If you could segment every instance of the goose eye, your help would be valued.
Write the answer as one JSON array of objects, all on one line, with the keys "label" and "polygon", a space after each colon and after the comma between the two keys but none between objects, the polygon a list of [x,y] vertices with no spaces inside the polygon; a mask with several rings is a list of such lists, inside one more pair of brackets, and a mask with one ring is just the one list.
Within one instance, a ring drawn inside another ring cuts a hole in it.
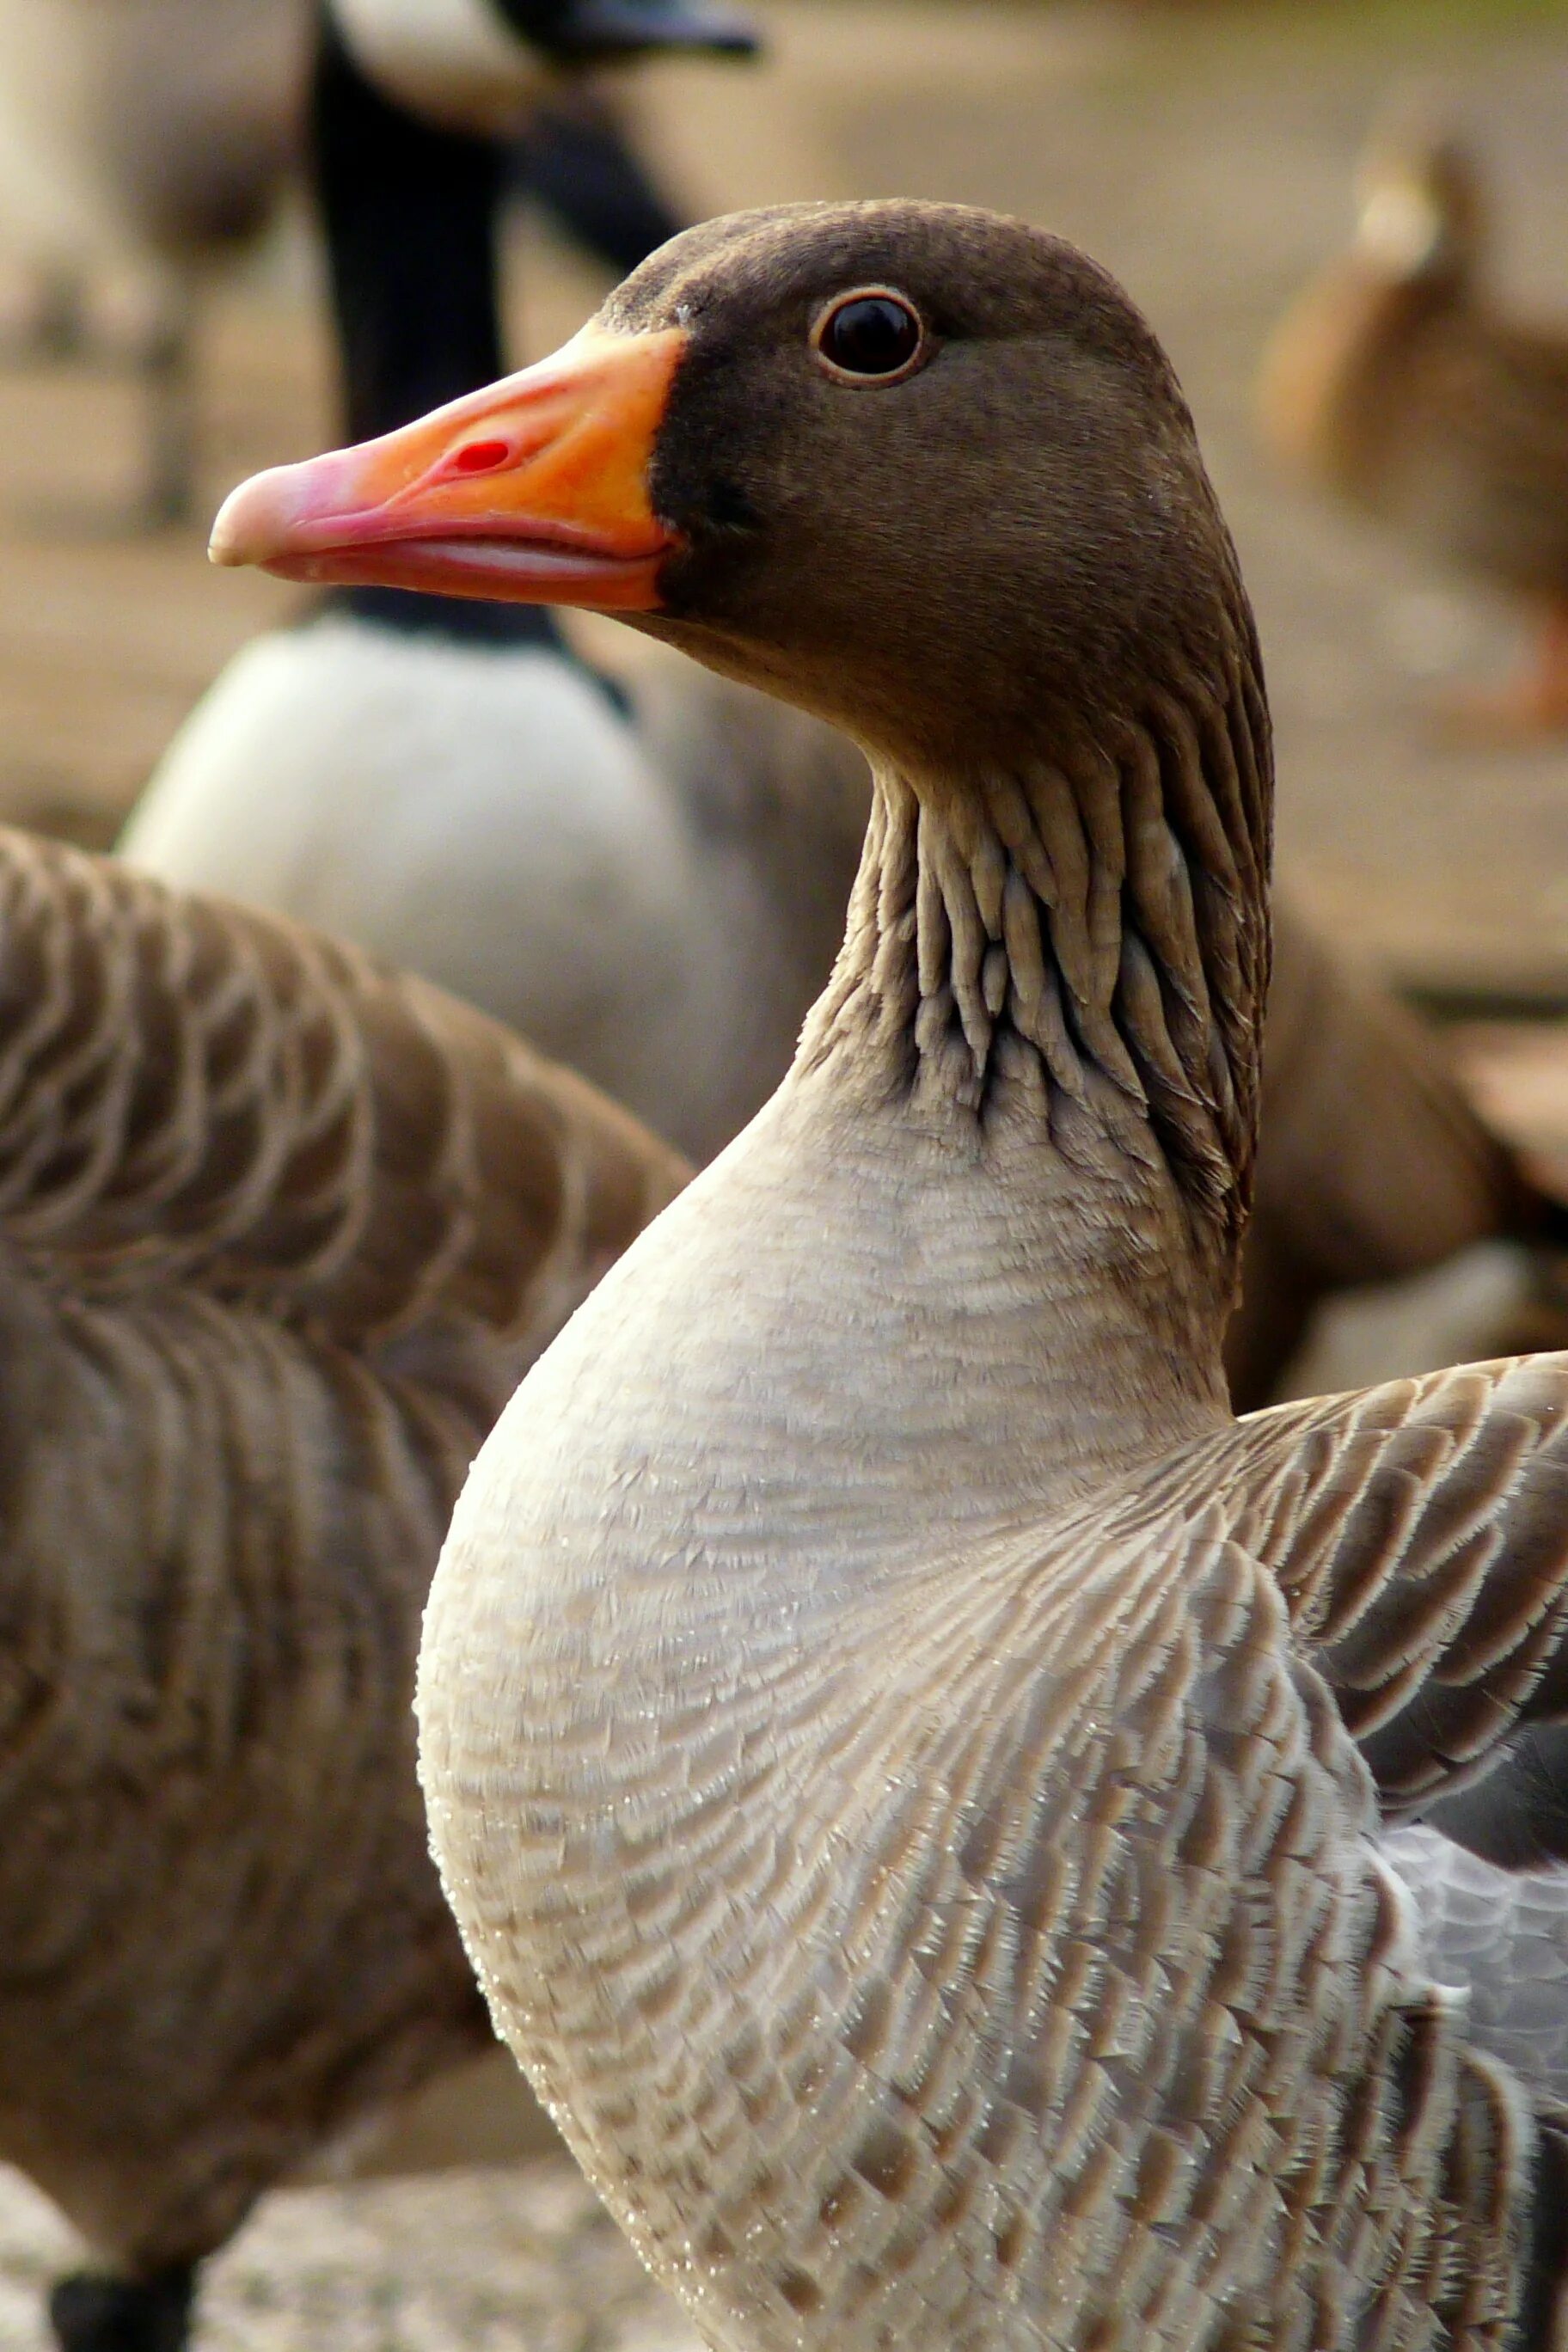
[{"label": "goose eye", "polygon": [[830,373],[863,382],[886,382],[908,373],[922,353],[925,337],[921,316],[905,297],[889,289],[867,289],[840,298],[823,315],[813,331],[813,345]]}]

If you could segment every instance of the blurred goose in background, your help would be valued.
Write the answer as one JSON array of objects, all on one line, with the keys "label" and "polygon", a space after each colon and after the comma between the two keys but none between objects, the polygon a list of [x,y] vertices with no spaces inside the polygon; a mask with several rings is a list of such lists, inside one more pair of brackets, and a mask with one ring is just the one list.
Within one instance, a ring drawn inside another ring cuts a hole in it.
[{"label": "blurred goose in background", "polygon": [[1358,228],[1349,252],[1327,267],[1286,314],[1267,352],[1258,390],[1261,426],[1269,444],[1300,475],[1390,528],[1430,558],[1514,591],[1538,616],[1534,666],[1501,695],[1471,698],[1476,712],[1531,728],[1568,726],[1568,324],[1537,327],[1504,314],[1489,283],[1489,241],[1479,171],[1458,139],[1405,121],[1375,136],[1362,167]]},{"label": "blurred goose in background", "polygon": [[678,1159],[589,1088],[437,991],[274,919],[175,894],[117,864],[0,832],[0,1319],[5,1328],[4,1573],[0,1593],[0,2158],[23,2168],[79,2229],[103,2269],[57,2289],[54,2321],[67,2352],[179,2352],[197,2263],[232,2233],[261,2191],[425,2079],[490,2045],[489,2024],[431,1869],[412,1758],[411,1680],[419,1615],[451,1505],[476,1446],[533,1355],[685,1173]]},{"label": "blurred goose in background", "polygon": [[154,525],[187,520],[194,509],[195,447],[193,336],[209,276],[254,244],[268,223],[298,148],[307,48],[308,0],[0,0],[0,228],[51,289],[41,325],[42,357],[79,353],[89,334],[81,316],[82,281],[98,271],[132,268],[142,282],[142,322],[133,342],[147,396],[147,464],[138,513]]},{"label": "blurred goose in background", "polygon": [[[390,589],[330,596],[306,625],[272,632],[248,646],[222,676],[176,738],[121,841],[123,854],[171,881],[225,891],[353,938],[515,1025],[702,1159],[742,1125],[783,1072],[840,932],[864,823],[868,781],[862,756],[840,737],[805,718],[670,657],[626,694],[568,645],[551,614],[479,600],[461,604]],[[383,96],[328,19],[322,21],[314,84],[313,143],[351,431],[368,437],[500,371],[495,224],[508,164],[495,142],[435,128]],[[578,139],[602,142],[592,178],[597,232],[625,259],[626,240],[674,224],[635,180],[616,193],[601,150],[604,133],[591,114],[577,116]],[[544,186],[583,206],[584,173],[563,186],[573,149],[557,134]]]},{"label": "blurred goose in background", "polygon": [[[156,526],[189,520],[197,504],[195,337],[212,275],[253,247],[272,219],[300,149],[313,0],[0,0],[0,233],[29,263],[37,286],[31,353],[42,360],[123,355],[124,329],[107,352],[89,319],[92,277],[131,270],[139,294],[129,348],[147,391],[147,466],[137,517]],[[408,88],[442,119],[511,134],[544,114],[535,145],[542,170],[569,172],[574,194],[603,199],[605,174],[617,161],[590,111],[571,101],[555,121],[557,68],[678,49],[745,56],[756,44],[747,19],[718,0],[332,0],[358,47],[392,89]],[[597,138],[592,191],[583,171],[584,140]]]},{"label": "blurred goose in background", "polygon": [[1156,340],[1113,281],[1071,247],[1015,221],[931,203],[790,205],[706,224],[646,263],[556,358],[376,444],[244,486],[217,519],[214,554],[315,578],[406,582],[598,606],[857,731],[876,783],[843,951],[779,1093],[635,1244],[522,1382],[463,1489],[426,1612],[420,1667],[421,1770],[443,1877],[502,2030],[635,2247],[715,2346],[1074,2345],[1547,2352],[1567,2282],[1568,2126],[1507,2003],[1464,2008],[1440,1984],[1502,1959],[1396,1871],[1382,1832],[1494,1770],[1521,1728],[1568,1717],[1568,1356],[1472,1367],[1234,1421],[1220,1363],[1250,1192],[1268,942],[1270,731],[1254,624],[1183,397]]},{"label": "blurred goose in background", "polygon": [[[1507,1046],[1489,1038],[1474,1070],[1460,1071],[1447,1039],[1342,955],[1329,950],[1289,902],[1276,903],[1256,1183],[1243,1255],[1241,1298],[1226,1337],[1226,1360],[1235,1409],[1251,1412],[1300,1382],[1299,1358],[1323,1307],[1357,1292],[1430,1274],[1482,1244],[1510,1244],[1453,1303],[1425,1297],[1406,1302],[1414,1349],[1403,1331],[1372,1337],[1367,1370],[1373,1378],[1427,1369],[1453,1338],[1444,1316],[1453,1310],[1463,1351],[1490,1353],[1506,1347],[1568,1345],[1568,1317],[1553,1277],[1568,1238],[1568,1162],[1552,1169],[1517,1090],[1496,1083]],[[1551,1077],[1568,1128],[1568,1028],[1556,1034]]]}]

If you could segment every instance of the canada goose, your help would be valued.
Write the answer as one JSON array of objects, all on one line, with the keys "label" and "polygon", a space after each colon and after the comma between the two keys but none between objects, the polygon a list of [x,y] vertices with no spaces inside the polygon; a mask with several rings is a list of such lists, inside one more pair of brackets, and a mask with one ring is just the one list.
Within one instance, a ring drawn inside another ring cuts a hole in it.
[{"label": "canada goose", "polygon": [[717,2347],[1544,2347],[1563,2280],[1568,2127],[1434,1981],[1379,1832],[1506,1759],[1515,1728],[1568,1710],[1568,1357],[1479,1366],[1233,1420],[1220,1365],[1250,1186],[1268,937],[1270,736],[1256,636],[1235,556],[1169,362],[1120,287],[1059,239],[978,211],[899,202],[782,206],[693,229],[642,267],[556,357],[381,442],[257,478],[219,514],[213,553],[300,575],[594,604],[854,730],[873,761],[875,800],[843,951],[780,1091],[626,1254],[523,1381],[469,1474],[431,1591],[420,1662],[421,1768],[442,1874],[501,2029],[636,2247]]},{"label": "canada goose", "polygon": [[26,2169],[87,2237],[104,2273],[62,2283],[53,2314],[67,2352],[178,2352],[198,2262],[233,2231],[260,2191],[373,2110],[489,2041],[484,2012],[427,1858],[409,1713],[417,1621],[451,1503],[476,1445],[533,1354],[684,1172],[676,1158],[585,1087],[440,992],[274,919],[175,894],[112,863],[5,832],[0,835],[0,1310],[6,1336],[0,1669],[0,2158]]},{"label": "canada goose", "polygon": [[1292,306],[1272,338],[1260,379],[1260,417],[1266,438],[1300,474],[1446,563],[1515,592],[1540,617],[1534,667],[1500,697],[1473,698],[1479,709],[1535,727],[1568,725],[1568,324],[1542,328],[1508,318],[1488,288],[1489,237],[1481,179],[1474,159],[1455,138],[1405,121],[1377,133],[1363,165],[1359,225],[1350,251],[1326,268]]},{"label": "canada goose", "polygon": [[[222,890],[353,939],[494,1013],[702,1159],[725,1143],[778,1081],[837,945],[863,831],[869,782],[861,755],[830,730],[683,663],[643,678],[632,700],[568,647],[550,615],[528,607],[349,591],[308,623],[258,637],[231,664],[176,740],[121,838],[123,855],[180,886]],[[314,79],[313,136],[351,432],[376,434],[495,375],[500,364],[493,243],[504,160],[496,144],[431,128],[381,95],[325,22]]]}]

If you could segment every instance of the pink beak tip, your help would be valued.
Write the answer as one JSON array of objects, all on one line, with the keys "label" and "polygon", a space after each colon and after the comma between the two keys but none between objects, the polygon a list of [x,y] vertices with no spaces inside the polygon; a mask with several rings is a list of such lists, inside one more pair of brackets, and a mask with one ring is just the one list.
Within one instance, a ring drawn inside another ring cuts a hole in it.
[{"label": "pink beak tip", "polygon": [[216,565],[237,566],[255,561],[263,551],[266,535],[257,531],[258,487],[266,477],[255,477],[239,485],[226,497],[214,521],[207,550],[209,561]]},{"label": "pink beak tip", "polygon": [[207,550],[209,561],[218,566],[264,565],[289,551],[293,529],[302,518],[306,507],[300,478],[308,468],[298,466],[279,466],[254,476],[238,485],[224,501],[213,523]]}]

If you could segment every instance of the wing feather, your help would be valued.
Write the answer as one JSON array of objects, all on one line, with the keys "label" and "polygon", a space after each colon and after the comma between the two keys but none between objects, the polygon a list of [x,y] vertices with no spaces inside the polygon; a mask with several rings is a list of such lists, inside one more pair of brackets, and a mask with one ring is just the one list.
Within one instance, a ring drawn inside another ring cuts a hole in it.
[{"label": "wing feather", "polygon": [[1568,1358],[1561,1353],[1470,1366],[1268,1412],[1240,1423],[1220,1445],[1228,1531],[1273,1573],[1286,1599],[1296,1639],[1329,1683],[1373,1772],[1386,1814],[1417,1814],[1498,1763],[1523,1727],[1568,1718]]}]

